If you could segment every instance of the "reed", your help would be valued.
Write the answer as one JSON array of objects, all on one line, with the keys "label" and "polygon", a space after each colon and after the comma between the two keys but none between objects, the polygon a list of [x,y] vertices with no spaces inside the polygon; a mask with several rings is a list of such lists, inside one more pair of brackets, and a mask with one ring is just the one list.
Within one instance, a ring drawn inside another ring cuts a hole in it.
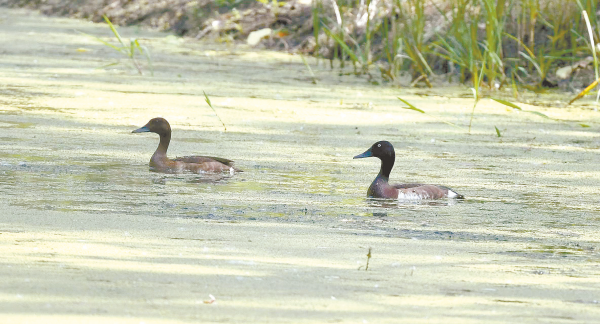
[{"label": "reed", "polygon": [[[587,93],[596,88],[600,80],[598,68],[598,58],[596,52],[596,47],[594,39],[595,37],[592,26],[591,20],[588,15],[581,2],[582,1],[577,1],[581,9],[582,7],[582,15],[585,20],[586,25],[590,41],[589,44],[593,57],[595,77],[595,81],[589,85],[574,98],[568,103],[570,104],[586,95]],[[600,97],[600,89],[596,98],[596,102],[597,104]]]},{"label": "reed", "polygon": [[[493,91],[509,84],[518,98],[518,86],[537,91],[556,86],[557,81],[553,74],[557,68],[582,60],[589,52],[582,49],[591,47],[589,37],[581,37],[589,32],[580,12],[598,12],[598,2],[591,0],[562,1],[554,0],[451,0],[435,1],[411,0],[361,0],[353,1],[333,0],[327,1],[313,0],[313,31],[316,43],[316,53],[322,46],[331,46],[330,57],[331,67],[344,69],[344,62],[350,61],[355,68],[355,75],[370,74],[370,66],[377,65],[384,79],[394,80],[403,72],[409,73],[413,79],[412,85],[421,82],[432,87],[431,76],[446,75],[450,81],[457,75],[460,82],[468,82],[478,91],[482,87]],[[600,26],[596,14],[588,16],[593,35],[598,41]],[[332,41],[328,44],[318,41],[326,38]],[[339,65],[332,64],[337,60]]]}]

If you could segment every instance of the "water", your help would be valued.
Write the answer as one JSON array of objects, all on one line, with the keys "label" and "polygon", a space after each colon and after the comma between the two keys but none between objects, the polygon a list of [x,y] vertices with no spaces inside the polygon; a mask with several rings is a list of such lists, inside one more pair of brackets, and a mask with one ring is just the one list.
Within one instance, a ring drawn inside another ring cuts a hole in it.
[{"label": "water", "polygon": [[[33,25],[24,18],[9,25],[18,32],[24,29],[39,38],[50,28],[52,35],[43,39],[45,45],[35,57],[21,55],[29,51],[25,44],[9,47],[15,60],[3,62],[2,72],[9,85],[0,88],[3,99],[0,118],[0,166],[2,191],[10,203],[30,208],[130,213],[161,217],[195,217],[199,218],[337,222],[348,219],[342,226],[354,226],[366,217],[386,220],[369,226],[392,232],[395,227],[433,226],[441,230],[508,233],[567,231],[579,233],[588,239],[600,217],[598,191],[600,163],[598,159],[599,138],[593,128],[583,128],[575,122],[558,123],[527,114],[519,114],[489,100],[482,100],[476,110],[471,136],[419,113],[402,109],[398,95],[427,112],[463,126],[469,122],[472,100],[459,97],[466,89],[402,90],[371,86],[358,77],[338,77],[324,68],[315,67],[321,82],[316,86],[300,78],[307,73],[299,58],[281,54],[237,51],[225,45],[185,42],[176,46],[160,35],[139,31],[137,36],[153,49],[156,77],[139,77],[123,64],[109,71],[94,68],[119,58],[108,48],[71,30],[106,36],[101,28],[65,20],[63,25]],[[469,198],[461,203],[381,204],[364,199],[365,191],[378,170],[377,160],[355,161],[351,158],[382,138],[396,144],[397,160],[391,180],[447,184]],[[157,137],[133,135],[128,132],[159,115],[168,118],[174,130],[170,155],[208,154],[234,159],[246,172],[215,181],[196,175],[163,175],[148,172],[146,164],[157,142]],[[569,109],[531,106],[555,118],[580,119],[592,124],[598,117],[587,107]],[[223,133],[218,121],[202,98],[205,90],[230,131]],[[91,50],[83,54],[71,49],[82,47]],[[503,138],[496,138],[494,127],[501,129]],[[548,235],[561,241],[562,236]]]},{"label": "water", "polygon": [[[370,85],[365,79],[331,72],[326,64],[308,60],[320,81],[314,86],[300,57],[216,44],[182,41],[174,44],[164,34],[123,29],[122,36],[138,38],[153,54],[155,77],[141,77],[123,63],[106,70],[96,68],[121,59],[112,50],[74,30],[107,38],[111,33],[103,26],[66,19],[55,20],[1,9],[0,14],[0,42],[4,51],[0,64],[0,200],[6,206],[19,206],[32,213],[21,223],[12,214],[1,217],[4,250],[2,272],[11,279],[3,290],[11,312],[53,304],[64,289],[83,289],[64,303],[66,315],[89,297],[89,314],[95,316],[112,302],[114,309],[105,314],[122,314],[124,302],[139,301],[124,315],[164,313],[165,308],[147,307],[145,300],[158,300],[180,305],[214,294],[224,308],[237,300],[242,307],[229,309],[242,318],[251,309],[273,310],[282,300],[323,314],[315,322],[332,321],[354,308],[395,323],[399,314],[421,320],[424,313],[440,319],[455,315],[455,322],[496,320],[518,322],[572,318],[582,322],[597,314],[598,268],[600,257],[600,174],[598,116],[586,98],[579,107],[553,107],[553,103],[569,94],[522,95],[538,105],[523,105],[524,109],[541,111],[562,123],[516,112],[485,98],[477,105],[470,134],[403,107],[398,96],[430,114],[466,128],[473,107],[468,88],[404,89]],[[365,199],[367,188],[379,170],[377,159],[352,160],[378,140],[388,140],[395,145],[397,159],[390,182],[420,182],[447,185],[467,197],[462,201],[399,202]],[[168,156],[211,155],[233,159],[244,172],[233,175],[162,174],[149,171],[148,162],[159,141],[155,134],[130,134],[156,116],[166,117],[174,131]],[[222,308],[204,308],[192,303],[189,308],[172,308],[171,318],[200,312],[214,321]],[[227,133],[203,98],[204,91],[227,126]],[[374,248],[370,271],[355,271],[364,264],[369,247]],[[142,299],[137,289],[141,277],[148,282]],[[153,276],[155,266],[164,267],[164,276]],[[95,226],[69,226],[97,219]],[[29,297],[39,295],[43,302],[35,305]],[[510,100],[510,91],[493,93]],[[360,321],[364,313],[358,312],[350,321]],[[204,228],[221,230],[217,233],[200,232]],[[211,241],[187,244],[183,240]],[[185,264],[186,275],[176,272]],[[580,127],[580,120],[592,127]]]},{"label": "water", "polygon": [[[242,221],[249,220],[299,222],[322,222],[339,226],[364,226],[388,235],[437,239],[535,241],[540,231],[546,231],[550,239],[560,241],[581,236],[578,232],[592,226],[599,217],[593,194],[574,199],[578,192],[567,193],[574,188],[564,176],[551,177],[540,184],[543,172],[531,170],[522,165],[516,170],[502,170],[507,165],[463,169],[481,180],[483,189],[473,185],[453,187],[468,197],[463,201],[446,200],[419,202],[397,202],[364,198],[368,186],[378,167],[377,159],[367,159],[365,163],[358,163],[347,156],[310,155],[293,153],[285,144],[270,142],[268,153],[258,154],[261,161],[252,161],[255,147],[267,147],[264,142],[260,145],[244,143],[248,148],[239,151],[244,158],[237,164],[245,171],[234,175],[161,174],[149,171],[146,162],[152,151],[127,157],[128,146],[119,146],[123,151],[113,157],[116,147],[103,151],[110,140],[101,139],[97,150],[78,148],[82,143],[89,145],[94,141],[83,136],[71,143],[54,143],[56,147],[76,146],[74,150],[58,150],[36,147],[37,155],[31,155],[37,139],[45,141],[46,137],[37,136],[28,140],[16,138],[13,143],[28,143],[29,148],[18,149],[0,156],[0,189],[12,204],[37,209],[99,213],[126,213],[159,217],[185,217]],[[427,179],[445,184],[453,180],[447,177],[431,178],[428,174],[452,174],[451,170],[436,171],[426,166],[427,171],[411,173],[411,179]],[[156,136],[136,136],[115,132],[115,137],[127,138],[127,142],[146,147],[157,142]],[[308,152],[323,151],[329,147],[318,144],[306,147]],[[175,130],[172,146],[181,145]],[[402,173],[398,165],[391,177],[399,177]],[[34,129],[44,129],[37,124]],[[525,183],[531,179],[533,184]]]}]

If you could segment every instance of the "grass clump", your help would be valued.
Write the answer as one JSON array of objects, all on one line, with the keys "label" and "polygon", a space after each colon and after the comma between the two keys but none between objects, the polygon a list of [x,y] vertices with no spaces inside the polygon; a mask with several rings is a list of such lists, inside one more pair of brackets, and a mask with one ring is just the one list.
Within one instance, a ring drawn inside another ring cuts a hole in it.
[{"label": "grass clump", "polygon": [[[146,59],[152,75],[153,75],[152,61],[149,50],[144,46],[140,45],[138,39],[129,39],[129,43],[123,39],[115,27],[107,16],[103,15],[104,22],[106,22],[118,43],[117,45],[112,44],[98,37],[83,33],[85,35],[95,39],[106,46],[111,48],[128,58],[129,62],[137,71],[141,75],[143,75],[143,70],[137,59],[136,53],[143,55]],[[120,64],[121,62],[117,61],[100,67],[103,68]]]},{"label": "grass clump", "polygon": [[[590,50],[594,39],[597,43],[600,36],[598,18],[598,4],[591,0],[562,1],[556,0],[449,0],[433,1],[411,0],[358,1],[336,0],[325,2],[316,0],[313,4],[312,19],[316,55],[324,55],[332,61],[339,61],[339,67],[343,69],[345,61],[350,61],[354,66],[354,73],[358,75],[370,75],[378,69],[383,79],[393,82],[403,73],[410,75],[413,85],[420,83],[430,87],[432,78],[446,77],[448,81],[469,82],[479,92],[480,88],[492,91],[508,85],[524,87],[534,91],[563,86],[573,80],[575,73],[558,75],[554,72],[562,67],[584,62],[587,57],[594,53]],[[582,12],[595,13],[589,16],[592,38],[583,37],[588,31]],[[330,51],[319,50],[329,43]]]}]

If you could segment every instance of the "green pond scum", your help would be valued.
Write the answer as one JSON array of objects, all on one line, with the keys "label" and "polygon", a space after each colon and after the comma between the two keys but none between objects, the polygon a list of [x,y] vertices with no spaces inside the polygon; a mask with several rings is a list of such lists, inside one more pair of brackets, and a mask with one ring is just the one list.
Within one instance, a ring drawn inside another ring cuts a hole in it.
[{"label": "green pond scum", "polygon": [[[3,50],[0,63],[0,177],[0,276],[11,279],[0,281],[0,317],[9,322],[78,323],[82,322],[165,323],[229,322],[382,323],[593,323],[598,321],[600,246],[600,120],[592,100],[584,98],[573,107],[558,107],[552,103],[566,94],[534,95],[516,108],[498,100],[480,99],[474,112],[471,91],[463,86],[438,89],[390,88],[370,85],[352,75],[339,75],[305,57],[313,70],[308,72],[302,57],[199,41],[172,42],[172,36],[140,29],[136,35],[152,51],[153,77],[142,77],[124,65],[98,71],[98,63],[119,53],[75,31],[98,36],[106,33],[106,26],[72,19],[47,18],[32,12],[0,8],[0,40]],[[197,154],[230,157],[243,172],[232,175],[165,174],[148,171],[148,162],[157,142],[135,136],[130,131],[159,115],[169,120],[173,131],[169,156]],[[366,191],[380,167],[378,159],[351,159],[380,139],[392,142],[397,153],[390,183],[419,182],[449,186],[467,197],[464,201],[400,202],[366,198]],[[499,89],[499,96],[510,97],[512,89]],[[129,35],[130,28],[119,28],[120,35]]]}]

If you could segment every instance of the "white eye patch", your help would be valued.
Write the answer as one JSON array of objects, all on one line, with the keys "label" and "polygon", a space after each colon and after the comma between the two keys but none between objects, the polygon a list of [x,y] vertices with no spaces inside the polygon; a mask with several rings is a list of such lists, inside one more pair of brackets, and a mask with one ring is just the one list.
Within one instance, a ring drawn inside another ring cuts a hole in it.
[{"label": "white eye patch", "polygon": [[378,144],[378,147],[381,147],[381,144]]}]

